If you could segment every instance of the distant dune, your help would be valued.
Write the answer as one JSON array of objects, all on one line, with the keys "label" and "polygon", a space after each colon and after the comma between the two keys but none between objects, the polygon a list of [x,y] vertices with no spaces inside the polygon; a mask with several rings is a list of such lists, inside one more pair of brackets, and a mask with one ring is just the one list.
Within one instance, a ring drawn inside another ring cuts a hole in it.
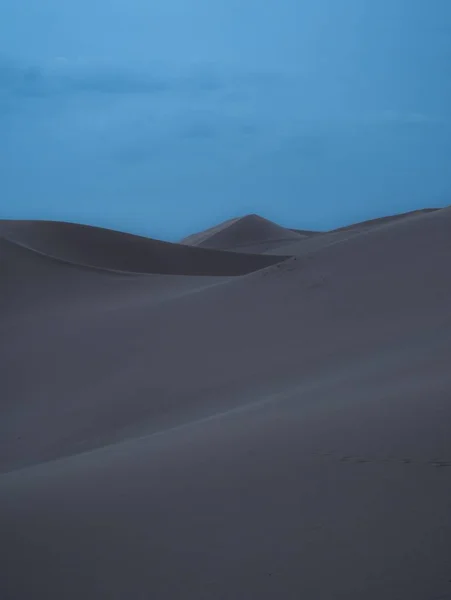
[{"label": "distant dune", "polygon": [[219,250],[229,250],[245,252],[262,252],[267,248],[294,240],[298,241],[305,236],[293,230],[284,228],[270,221],[255,214],[229,220],[208,230],[186,237],[181,243],[192,246],[197,246],[205,248],[213,248]]},{"label": "distant dune", "polygon": [[325,232],[287,229],[255,214],[236,218],[174,244],[80,224],[39,221],[0,221],[0,549],[4,558],[0,576],[1,600],[59,599],[296,600],[437,600],[451,597],[451,275],[451,207],[396,215]]},{"label": "distant dune", "polygon": [[346,239],[356,234],[387,224],[433,212],[438,209],[428,208],[374,219],[341,227],[327,232],[285,228],[257,215],[253,214],[228,220],[204,231],[193,234],[181,240],[181,244],[246,253],[261,253],[278,255],[289,254],[293,255],[304,254],[307,249],[317,249],[325,246],[340,239]]}]

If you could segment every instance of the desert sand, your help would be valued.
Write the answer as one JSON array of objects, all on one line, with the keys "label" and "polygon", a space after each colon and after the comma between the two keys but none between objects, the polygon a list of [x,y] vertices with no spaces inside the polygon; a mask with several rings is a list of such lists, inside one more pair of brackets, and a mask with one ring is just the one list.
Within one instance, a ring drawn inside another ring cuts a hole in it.
[{"label": "desert sand", "polygon": [[0,221],[0,544],[1,548],[0,595],[1,600],[150,600],[451,600],[451,207],[377,219],[326,233],[283,227],[254,214],[233,219],[174,244],[78,224],[37,221]]}]

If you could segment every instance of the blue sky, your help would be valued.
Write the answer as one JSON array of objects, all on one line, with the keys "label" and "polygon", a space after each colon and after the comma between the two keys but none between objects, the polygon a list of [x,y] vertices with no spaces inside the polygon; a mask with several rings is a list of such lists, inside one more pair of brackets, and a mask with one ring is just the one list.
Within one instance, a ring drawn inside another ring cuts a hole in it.
[{"label": "blue sky", "polygon": [[445,0],[152,0],[76,0],[2,0],[0,7],[0,218],[68,219],[173,240],[231,217],[254,211],[287,226],[325,229],[372,217],[421,207],[451,204],[451,2]]}]

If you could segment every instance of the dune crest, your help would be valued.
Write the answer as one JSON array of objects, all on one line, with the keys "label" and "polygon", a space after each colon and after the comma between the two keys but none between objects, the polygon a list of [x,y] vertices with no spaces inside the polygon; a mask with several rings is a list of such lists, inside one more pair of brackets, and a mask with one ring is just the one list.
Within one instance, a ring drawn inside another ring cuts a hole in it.
[{"label": "dune crest", "polygon": [[231,276],[242,275],[271,265],[284,260],[277,257],[267,257],[256,255],[247,255],[243,256],[202,248],[189,247],[98,227],[72,223],[51,221],[11,221],[2,220],[0,224],[0,235],[12,242],[50,257],[76,265],[121,272],[180,275]]}]

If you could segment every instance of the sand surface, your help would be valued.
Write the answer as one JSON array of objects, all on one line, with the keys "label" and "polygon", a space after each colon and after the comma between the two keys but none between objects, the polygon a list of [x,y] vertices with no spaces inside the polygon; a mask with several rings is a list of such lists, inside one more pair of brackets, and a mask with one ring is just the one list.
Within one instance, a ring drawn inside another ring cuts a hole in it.
[{"label": "sand surface", "polygon": [[330,233],[294,232],[255,216],[236,219],[174,244],[68,223],[0,221],[0,550],[0,598],[5,600],[52,599],[315,600],[451,600],[451,208],[380,219]]}]

